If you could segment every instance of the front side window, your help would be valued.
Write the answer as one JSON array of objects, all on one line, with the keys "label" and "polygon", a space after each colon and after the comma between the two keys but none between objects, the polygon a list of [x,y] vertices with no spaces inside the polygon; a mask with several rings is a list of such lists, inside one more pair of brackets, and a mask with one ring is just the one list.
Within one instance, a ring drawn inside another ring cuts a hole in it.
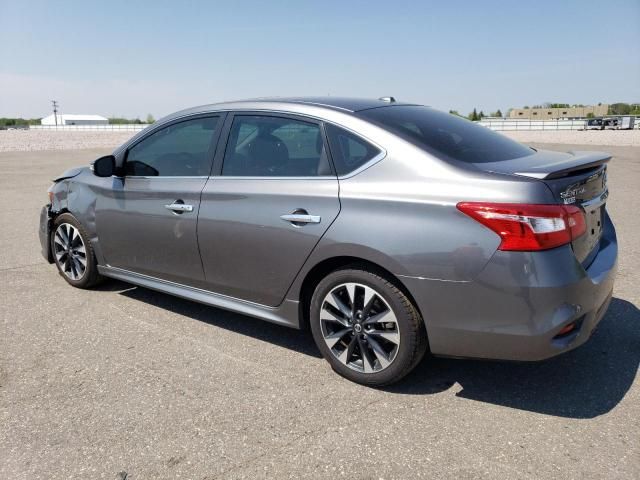
[{"label": "front side window", "polygon": [[533,150],[485,127],[451,114],[444,113],[427,107],[411,106],[391,106],[389,107],[371,109],[360,112],[362,116],[422,148],[438,156],[457,161],[469,163],[479,163],[503,161],[535,154]]},{"label": "front side window", "polygon": [[218,117],[206,117],[186,121],[170,125],[159,130],[135,145],[128,151],[125,166],[126,176],[206,176],[210,174],[211,160],[211,154],[210,149],[213,136],[218,123]]},{"label": "front side window", "polygon": [[296,177],[325,176],[332,174],[324,146],[323,136],[318,124],[280,117],[251,115],[239,115],[234,118],[225,153],[222,172],[222,176]]},{"label": "front side window", "polygon": [[326,129],[332,156],[336,170],[339,176],[343,176],[352,172],[368,162],[380,153],[380,150],[365,140],[341,128],[331,124],[327,124]]}]

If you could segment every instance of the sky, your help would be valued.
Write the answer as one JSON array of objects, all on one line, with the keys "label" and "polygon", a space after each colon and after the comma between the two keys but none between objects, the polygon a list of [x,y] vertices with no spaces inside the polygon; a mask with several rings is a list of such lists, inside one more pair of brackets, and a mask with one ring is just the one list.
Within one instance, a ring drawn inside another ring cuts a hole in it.
[{"label": "sky", "polygon": [[486,112],[549,102],[578,103],[640,102],[640,0],[430,1],[423,0],[365,1],[277,1],[240,1],[0,0],[0,116],[36,118],[51,114],[51,99],[59,101],[61,113],[92,114],[145,118],[148,113],[157,118],[183,108],[220,101],[267,96],[325,95],[367,97],[393,96],[397,99],[468,113],[475,107]]}]

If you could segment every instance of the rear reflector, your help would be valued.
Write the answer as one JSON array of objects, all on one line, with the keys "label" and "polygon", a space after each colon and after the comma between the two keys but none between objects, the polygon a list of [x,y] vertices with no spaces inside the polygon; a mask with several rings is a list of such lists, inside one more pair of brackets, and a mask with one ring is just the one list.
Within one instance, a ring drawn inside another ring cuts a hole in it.
[{"label": "rear reflector", "polygon": [[555,337],[558,337],[563,336],[573,331],[576,327],[576,322],[572,322],[564,327],[557,333]]},{"label": "rear reflector", "polygon": [[574,239],[585,233],[586,227],[584,215],[577,206],[552,205],[492,203],[474,202],[462,202],[457,204],[457,208],[464,213],[492,230],[499,235],[501,239],[500,250],[511,251],[536,251],[549,249],[570,243]]}]

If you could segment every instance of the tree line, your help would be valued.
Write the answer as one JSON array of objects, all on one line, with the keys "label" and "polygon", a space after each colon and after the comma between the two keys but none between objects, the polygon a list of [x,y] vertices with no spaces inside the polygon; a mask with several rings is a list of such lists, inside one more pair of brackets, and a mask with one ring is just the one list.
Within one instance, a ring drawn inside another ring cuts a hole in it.
[{"label": "tree line", "polygon": [[[640,115],[640,104],[634,103],[617,102],[609,105],[607,115]],[[531,107],[527,106],[522,107],[525,109],[534,108],[577,108],[586,107],[590,105],[578,104],[556,103],[544,103],[540,105],[535,105]],[[596,105],[601,106],[601,102]]]},{"label": "tree line", "polygon": [[148,114],[144,122],[138,116],[134,119],[129,119],[122,117],[109,117],[109,124],[150,124],[155,122],[155,118],[150,114]]},{"label": "tree line", "polygon": [[611,115],[640,115],[640,104],[616,103],[609,105],[608,114]]},{"label": "tree line", "polygon": [[466,116],[462,115],[456,110],[449,110],[449,113],[455,115],[474,121],[477,121],[489,116],[492,117],[504,117],[500,109],[487,115],[481,110],[478,112],[476,108],[474,108],[473,111]]},{"label": "tree line", "polygon": [[16,118],[12,118],[2,117],[0,120],[0,127],[24,127],[30,125],[40,125],[40,119],[32,119]]},{"label": "tree line", "polygon": [[[617,102],[609,105],[607,115],[640,115],[640,104],[634,103]],[[481,110],[475,108],[466,116],[461,114],[456,110],[449,110],[449,113],[474,121],[478,121],[486,117],[504,117],[500,109],[487,115]],[[539,108],[576,108],[585,107],[588,105],[580,104],[556,103],[551,103],[547,102],[542,104],[530,106],[526,105],[522,109]],[[593,113],[589,113],[586,117],[591,118],[594,117]],[[602,103],[597,103],[598,107],[602,105]],[[507,112],[508,117],[509,112]]]},{"label": "tree line", "polygon": [[[0,128],[15,127],[25,127],[31,125],[41,125],[41,118],[36,118],[28,119],[22,118],[0,117]],[[129,119],[122,117],[112,117],[108,119],[109,124],[150,124],[155,122],[155,118],[149,113],[144,121],[139,118]]]}]

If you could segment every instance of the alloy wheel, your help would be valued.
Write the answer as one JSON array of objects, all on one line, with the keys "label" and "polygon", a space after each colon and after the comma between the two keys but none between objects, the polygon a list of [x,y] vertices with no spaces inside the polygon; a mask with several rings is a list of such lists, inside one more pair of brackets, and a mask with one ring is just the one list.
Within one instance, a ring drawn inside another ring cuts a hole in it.
[{"label": "alloy wheel", "polygon": [[399,325],[393,310],[380,294],[370,287],[359,283],[346,283],[334,287],[325,297],[322,303],[320,314],[320,323],[322,335],[327,346],[335,357],[343,364],[352,369],[362,373],[374,373],[384,370],[395,360],[400,344],[400,336]]},{"label": "alloy wheel", "polygon": [[81,235],[76,227],[68,223],[61,223],[55,231],[53,245],[56,262],[66,277],[74,281],[80,280],[85,274],[87,267],[87,257],[85,245]]}]

